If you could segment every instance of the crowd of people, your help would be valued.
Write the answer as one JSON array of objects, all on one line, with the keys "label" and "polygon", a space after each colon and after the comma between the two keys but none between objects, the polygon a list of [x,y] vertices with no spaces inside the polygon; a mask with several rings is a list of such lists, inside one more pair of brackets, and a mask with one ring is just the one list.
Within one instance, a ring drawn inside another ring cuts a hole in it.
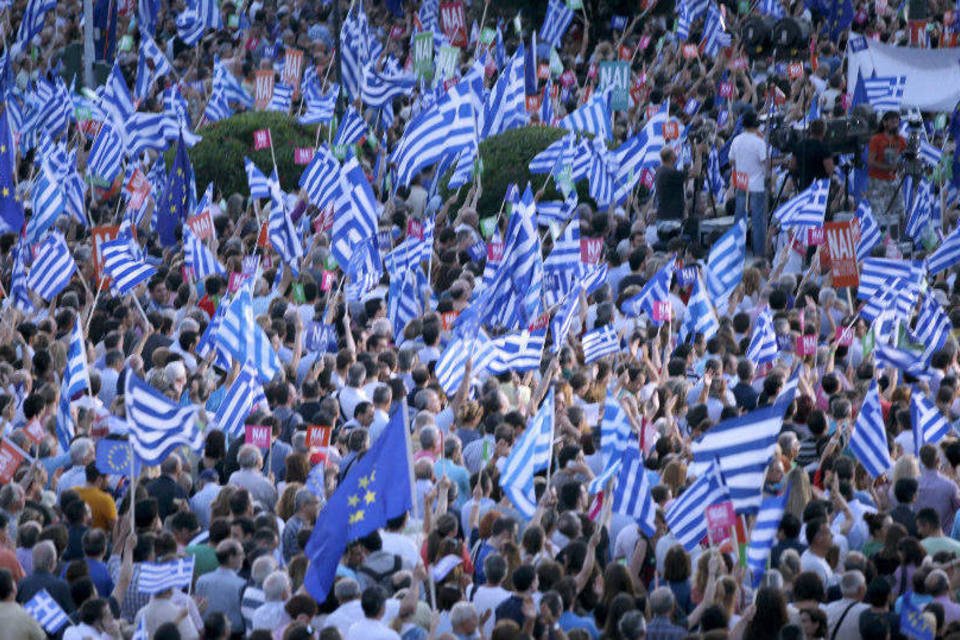
[{"label": "crowd of people", "polygon": [[[128,207],[116,188],[84,185],[84,221],[63,213],[51,226],[62,232],[79,269],[66,287],[47,301],[30,291],[27,306],[13,296],[29,241],[15,228],[0,238],[4,295],[0,331],[0,411],[7,478],[0,490],[0,640],[42,639],[477,640],[863,639],[960,637],[960,436],[960,365],[953,331],[909,372],[876,359],[880,336],[851,289],[837,288],[813,238],[781,227],[770,213],[819,179],[832,180],[827,220],[849,220],[861,200],[871,203],[885,235],[873,255],[922,258],[925,250],[904,242],[900,113],[878,114],[876,135],[863,145],[868,181],[857,196],[846,179],[854,172],[824,140],[827,120],[847,114],[854,89],[846,83],[847,41],[860,36],[907,46],[912,33],[902,10],[883,2],[786,3],[785,14],[812,23],[809,48],[793,61],[745,50],[738,28],[770,3],[722,5],[730,43],[713,56],[684,46],[701,42],[704,19],[694,19],[686,42],[675,34],[683,13],[671,0],[642,3],[582,2],[551,61],[575,77],[552,96],[552,122],[537,108],[528,126],[555,124],[597,89],[599,62],[625,59],[631,66],[630,106],[612,114],[612,142],[623,143],[665,106],[682,131],[625,200],[602,209],[583,196],[566,222],[603,244],[600,281],[573,293],[580,302],[559,341],[554,324],[537,366],[478,373],[470,353],[455,389],[443,389],[436,366],[457,338],[455,316],[468,312],[492,281],[485,269],[490,219],[505,236],[511,215],[478,209],[484,183],[481,169],[461,191],[443,193],[441,176],[428,166],[407,185],[391,185],[375,144],[354,149],[381,207],[379,230],[393,250],[413,223],[433,224],[420,265],[424,308],[397,328],[390,273],[356,296],[331,261],[330,227],[309,225],[297,273],[275,250],[258,242],[260,203],[246,193],[214,193],[212,253],[231,275],[246,271],[245,257],[259,252],[273,262],[252,274],[252,308],[281,367],[243,422],[270,429],[265,447],[225,432],[214,420],[245,363],[223,363],[203,343],[219,309],[234,297],[234,277],[190,278],[183,244],[164,248],[150,224],[157,192],[136,226],[136,243],[156,273],[127,296],[99,286],[91,226],[119,224]],[[338,24],[362,11],[386,57],[407,65],[425,10],[418,2],[264,0],[220,3],[221,25],[190,47],[179,37],[177,16],[199,3],[117,3],[115,60],[131,87],[138,75],[138,43],[147,5],[155,6],[155,40],[175,69],[137,107],[161,112],[164,86],[176,82],[199,136],[218,64],[253,96],[258,71],[275,67],[286,47],[297,47],[326,89],[337,79]],[[698,479],[697,442],[722,423],[783,403],[787,402],[751,508],[737,514],[731,539],[684,545],[666,516]],[[408,421],[412,507],[346,547],[329,594],[310,593],[311,539],[331,499],[399,411]],[[203,445],[178,447],[158,465],[112,474],[100,454],[103,442],[127,440],[125,389],[134,375],[181,407],[195,406]],[[7,104],[59,69],[65,49],[83,39],[82,2],[59,2],[26,47],[5,54]],[[499,78],[493,50],[502,42],[510,55],[521,41],[512,18],[529,34],[545,6],[463,2],[470,40],[457,65],[462,74],[483,61],[488,89]],[[612,505],[605,431],[612,397],[641,453],[655,531]],[[717,326],[687,331],[712,245],[734,221],[746,220],[742,274],[730,296],[707,301]],[[550,460],[533,478],[536,508],[532,517],[504,491],[504,468],[544,402],[553,402]],[[394,100],[392,121],[356,102],[375,138],[391,148],[424,107],[422,86]],[[15,190],[30,219],[37,214],[39,148],[20,149],[28,124],[14,122]],[[876,393],[890,467],[874,474],[851,441]],[[924,297],[960,328],[955,267],[921,277]],[[749,564],[760,500],[786,498],[761,567]],[[189,586],[143,591],[144,570],[184,558],[193,559]],[[70,339],[80,326],[89,385],[62,406]],[[930,3],[925,47],[951,42],[956,13],[942,3]],[[617,331],[617,352],[588,362],[581,336],[609,325]],[[82,172],[95,134],[74,120],[64,137]],[[7,43],[41,3],[18,0],[2,8]],[[674,261],[657,314],[630,304]],[[946,171],[930,177],[945,197],[937,237],[949,235],[957,218]],[[764,318],[775,333],[775,356],[758,362],[749,348]],[[952,429],[932,441],[921,428],[920,395]],[[561,229],[534,223],[535,262],[547,259]],[[792,153],[769,144],[774,122],[803,129]],[[57,626],[36,606],[37,596],[68,617]],[[310,442],[312,425],[331,427],[329,445]],[[302,193],[296,194],[310,219],[325,215]],[[330,329],[319,343],[307,339],[316,322]],[[902,334],[911,330],[918,295],[903,320]],[[480,30],[493,24],[499,38],[482,44]],[[799,354],[800,336],[815,336],[816,347]],[[935,126],[930,139],[948,141],[945,125]],[[681,267],[697,266],[702,275],[687,280]]]}]

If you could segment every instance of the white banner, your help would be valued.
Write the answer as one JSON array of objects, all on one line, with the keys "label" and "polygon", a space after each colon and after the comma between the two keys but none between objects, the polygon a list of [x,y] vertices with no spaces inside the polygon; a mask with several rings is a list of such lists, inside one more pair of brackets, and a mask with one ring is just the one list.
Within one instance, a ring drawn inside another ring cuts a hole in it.
[{"label": "white banner", "polygon": [[848,48],[848,92],[852,94],[856,84],[858,70],[864,79],[870,78],[875,72],[877,76],[906,76],[906,82],[902,107],[907,108],[915,107],[926,112],[951,112],[960,100],[960,48],[932,49],[901,47],[885,44],[851,33]]}]

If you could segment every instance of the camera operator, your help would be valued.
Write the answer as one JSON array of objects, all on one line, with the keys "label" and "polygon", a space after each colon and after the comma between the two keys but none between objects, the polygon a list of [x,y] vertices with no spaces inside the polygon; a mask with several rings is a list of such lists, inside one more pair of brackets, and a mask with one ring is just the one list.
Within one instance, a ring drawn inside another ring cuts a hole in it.
[{"label": "camera operator", "polygon": [[747,182],[747,191],[736,189],[736,219],[747,216],[748,226],[751,230],[751,247],[755,257],[765,256],[768,219],[767,204],[766,174],[769,149],[759,129],[759,119],[754,111],[746,111],[742,117],[743,132],[733,138],[729,152],[729,159],[731,167],[731,175],[736,182],[736,173],[744,174]]},{"label": "camera operator", "polygon": [[888,111],[882,117],[878,132],[871,137],[868,146],[868,181],[867,198],[870,203],[873,213],[883,230],[890,230],[892,237],[896,238],[904,212],[904,201],[897,192],[898,186],[898,168],[901,157],[906,147],[906,140],[899,134],[900,116],[897,111]]},{"label": "camera operator", "polygon": [[816,119],[811,122],[808,128],[808,136],[799,142],[794,149],[791,165],[791,170],[796,177],[797,189],[801,191],[807,188],[815,180],[832,177],[834,169],[834,159],[824,141],[826,130],[826,123],[821,119]]},{"label": "camera operator", "polygon": [[696,240],[698,232],[698,220],[693,216],[688,218],[686,209],[685,194],[686,183],[689,177],[700,175],[705,144],[701,143],[692,143],[692,166],[682,169],[676,169],[677,156],[674,150],[668,146],[663,147],[660,152],[661,164],[655,175],[656,213],[658,236],[661,240],[666,240],[681,232],[692,240]]}]

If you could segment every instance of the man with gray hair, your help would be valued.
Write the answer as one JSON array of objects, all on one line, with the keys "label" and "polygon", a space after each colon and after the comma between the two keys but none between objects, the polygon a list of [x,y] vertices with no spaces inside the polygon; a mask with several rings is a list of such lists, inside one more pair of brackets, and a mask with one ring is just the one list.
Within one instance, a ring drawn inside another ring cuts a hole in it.
[{"label": "man with gray hair", "polygon": [[296,492],[294,499],[295,513],[287,522],[283,529],[282,538],[282,551],[284,560],[287,564],[296,555],[302,551],[298,542],[298,535],[304,527],[312,527],[319,511],[320,501],[310,489],[302,488]]},{"label": "man with gray hair", "polygon": [[454,605],[450,611],[449,618],[452,632],[458,640],[473,640],[479,638],[479,617],[473,604],[466,602],[459,602]]},{"label": "man with gray hair", "polygon": [[950,580],[948,575],[943,569],[934,569],[926,576],[924,584],[925,590],[928,595],[933,596],[933,601],[938,603],[943,607],[944,613],[944,625],[948,625],[953,622],[960,620],[960,605],[953,599],[950,587]]},{"label": "man with gray hair", "polygon": [[250,444],[245,444],[240,449],[236,458],[241,469],[230,474],[229,484],[247,489],[255,501],[259,502],[266,509],[272,512],[277,500],[277,493],[274,484],[262,474],[263,459],[259,448]]},{"label": "man with gray hair", "polygon": [[260,629],[272,630],[282,628],[291,621],[284,608],[285,604],[291,593],[291,585],[288,575],[283,571],[274,571],[264,580],[263,589],[266,601],[253,613],[253,630]]},{"label": "man with gray hair", "polygon": [[251,584],[246,585],[241,598],[241,613],[244,619],[245,627],[248,634],[253,630],[253,614],[267,600],[263,588],[264,580],[277,569],[277,561],[271,555],[263,555],[256,559],[251,566]]},{"label": "man with gray hair", "polygon": [[390,386],[385,384],[381,384],[374,389],[372,396],[372,401],[374,409],[374,418],[372,423],[368,429],[371,443],[374,443],[387,425],[389,421],[389,411],[392,400],[392,392]]},{"label": "man with gray hair", "polygon": [[65,612],[70,613],[74,612],[74,605],[71,595],[70,588],[66,582],[54,574],[57,563],[57,551],[53,542],[49,540],[44,540],[35,544],[32,551],[34,573],[20,581],[18,585],[17,600],[22,604],[33,598],[40,590],[46,590]]},{"label": "man with gray hair", "polygon": [[440,438],[438,430],[435,426],[424,426],[419,432],[419,436],[420,450],[414,456],[414,460],[417,461],[424,459],[428,459],[431,463],[435,463],[439,456]]},{"label": "man with gray hair", "polygon": [[362,389],[366,381],[366,368],[364,364],[357,362],[348,367],[345,386],[341,389],[338,395],[341,413],[347,419],[352,418],[357,404],[364,401],[369,402],[370,400],[366,392]]},{"label": "man with gray hair", "polygon": [[61,494],[65,490],[80,487],[86,484],[86,465],[95,460],[95,447],[92,439],[81,437],[73,441],[70,446],[69,452],[71,467],[62,474],[57,485],[58,502]]},{"label": "man with gray hair", "polygon": [[649,605],[652,617],[646,631],[653,638],[683,638],[687,636],[687,630],[673,623],[671,619],[676,603],[673,593],[669,587],[659,587],[652,592],[649,597]]},{"label": "man with gray hair", "polygon": [[14,482],[3,486],[0,490],[0,512],[8,518],[7,532],[8,538],[12,541],[16,541],[17,537],[17,526],[19,517],[25,506],[25,493],[23,487],[19,484]]},{"label": "man with gray hair", "polygon": [[827,604],[823,608],[828,620],[828,637],[856,640],[860,639],[859,621],[861,613],[870,609],[870,604],[862,602],[866,592],[866,585],[863,573],[858,570],[851,570],[843,573],[840,579],[840,588],[843,599]]},{"label": "man with gray hair", "polygon": [[618,630],[622,640],[643,640],[646,636],[646,622],[642,612],[638,610],[632,610],[623,615],[618,624]]}]

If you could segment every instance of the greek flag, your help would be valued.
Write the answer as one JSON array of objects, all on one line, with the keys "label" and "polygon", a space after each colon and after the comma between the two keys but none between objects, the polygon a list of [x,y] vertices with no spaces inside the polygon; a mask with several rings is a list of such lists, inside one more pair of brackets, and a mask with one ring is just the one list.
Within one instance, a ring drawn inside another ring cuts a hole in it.
[{"label": "greek flag", "polygon": [[652,169],[660,165],[660,153],[666,142],[663,131],[663,126],[669,121],[669,101],[664,101],[660,108],[647,122],[641,131],[618,147],[614,153],[616,165],[618,166],[615,202],[622,202],[630,194],[641,177],[644,169]]},{"label": "greek flag", "polygon": [[658,271],[644,286],[640,292],[622,303],[621,310],[627,315],[639,316],[641,312],[646,312],[651,321],[655,303],[669,301],[670,295],[670,287],[676,267],[675,255],[672,255]]},{"label": "greek flag", "polygon": [[324,145],[317,149],[313,158],[302,174],[299,180],[299,186],[305,190],[311,203],[318,208],[322,209],[336,202],[341,194],[340,171],[340,163]]},{"label": "greek flag", "polygon": [[230,117],[234,113],[229,105],[229,101],[226,93],[220,87],[215,87],[213,90],[205,108],[203,116],[208,122],[216,122]]},{"label": "greek flag", "polygon": [[762,15],[769,16],[778,19],[785,17],[785,12],[779,0],[760,0],[758,7],[759,10]]},{"label": "greek flag", "polygon": [[554,395],[552,389],[547,395],[537,413],[531,418],[525,431],[513,446],[509,455],[506,459],[500,477],[500,482],[505,494],[520,514],[529,519],[533,516],[536,510],[536,502],[533,479],[536,472],[546,469],[551,464],[553,442],[554,424],[553,414],[554,408]]},{"label": "greek flag", "polygon": [[347,110],[338,128],[333,140],[333,144],[337,146],[350,145],[357,143],[366,135],[367,131],[366,123],[361,115],[351,106]]},{"label": "greek flag", "polygon": [[414,237],[408,237],[399,244],[384,257],[383,263],[391,279],[401,279],[406,272],[419,264],[421,257],[420,241]]},{"label": "greek flag", "polygon": [[49,634],[54,635],[69,622],[68,616],[55,600],[50,596],[46,589],[40,589],[28,602],[24,604],[24,610],[32,616]]},{"label": "greek flag", "polygon": [[935,352],[942,348],[953,327],[949,318],[935,298],[928,292],[924,296],[917,318],[916,326],[913,332],[915,337],[919,343],[925,345],[925,361],[929,359]]},{"label": "greek flag", "polygon": [[927,365],[922,353],[900,348],[883,343],[879,339],[873,353],[876,364],[880,367],[893,367],[918,378],[926,378]]},{"label": "greek flag", "polygon": [[29,295],[29,291],[27,285],[27,279],[23,256],[24,251],[28,249],[26,243],[22,243],[20,247],[15,249],[15,255],[11,277],[11,289],[10,294],[14,307],[26,313],[33,313],[33,305]]},{"label": "greek flag", "polygon": [[754,513],[760,504],[765,473],[774,452],[786,408],[785,404],[779,403],[724,421],[713,427],[699,440],[692,444],[694,462],[691,468],[692,474],[698,476],[708,471],[710,466],[716,461],[724,476],[735,510],[739,513]]},{"label": "greek flag", "polygon": [[382,108],[391,106],[394,99],[400,97],[409,96],[417,83],[416,76],[404,72],[400,70],[390,71],[386,69],[379,71],[375,70],[372,65],[368,65],[363,73],[362,92],[362,100],[364,104],[374,108]]},{"label": "greek flag", "polygon": [[420,267],[416,266],[404,272],[397,277],[391,277],[388,295],[388,314],[396,341],[402,340],[402,333],[407,324],[420,315],[423,310],[421,287],[426,284],[426,279]]},{"label": "greek flag", "polygon": [[682,4],[686,9],[692,22],[704,16],[707,12],[710,4],[710,0],[682,0]]},{"label": "greek flag", "polygon": [[620,341],[616,331],[613,326],[607,325],[602,327],[595,329],[583,335],[581,342],[583,348],[585,364],[590,364],[606,356],[618,353],[620,349]]},{"label": "greek flag", "polygon": [[715,4],[710,3],[707,13],[701,45],[706,56],[713,57],[719,54],[721,49],[729,47],[732,41],[730,34],[726,33],[722,15]]},{"label": "greek flag", "polygon": [[[438,383],[445,394],[452,397],[461,386],[464,375],[464,368],[471,355],[475,364],[478,360],[478,355],[486,350],[489,340],[483,332],[479,331],[475,336],[458,338],[450,342],[435,364],[435,373]],[[475,366],[474,375],[479,374]]]},{"label": "greek flag", "polygon": [[119,238],[118,239],[101,243],[101,257],[103,270],[112,280],[111,285],[121,296],[130,292],[138,285],[150,279],[157,272],[156,268],[136,259],[131,253],[127,240]]},{"label": "greek flag", "polygon": [[195,556],[189,555],[166,563],[145,562],[140,565],[138,588],[141,593],[152,594],[160,593],[169,589],[189,589],[192,583],[194,568]]},{"label": "greek flag", "polygon": [[919,290],[924,274],[922,262],[880,258],[867,258],[862,261],[860,276],[860,282],[857,292],[857,298],[863,300],[870,299],[883,289],[884,284],[896,278],[900,278],[906,286]]},{"label": "greek flag", "polygon": [[63,448],[67,449],[75,434],[75,428],[70,410],[72,399],[90,388],[87,368],[86,351],[78,317],[70,333],[67,354],[67,362],[61,384],[61,390],[56,419],[56,430],[59,442]]},{"label": "greek flag", "polygon": [[711,147],[708,157],[706,179],[704,182],[704,190],[711,194],[715,202],[720,202],[725,190],[725,182],[720,168],[718,151],[715,147]]},{"label": "greek flag", "polygon": [[678,335],[682,341],[700,334],[707,340],[713,336],[719,329],[719,323],[713,305],[703,281],[702,273],[698,273],[687,305],[685,318]]},{"label": "greek flag", "polygon": [[208,276],[215,275],[227,276],[224,268],[218,261],[216,257],[191,230],[188,226],[184,226],[184,256],[186,266],[193,270],[194,277],[198,280],[205,280]]},{"label": "greek flag", "polygon": [[480,139],[502,133],[507,130],[526,125],[529,119],[525,105],[524,70],[524,46],[521,42],[507,65],[500,74],[485,103],[483,113],[483,121],[480,131]]},{"label": "greek flag", "polygon": [[53,300],[69,283],[76,270],[76,264],[70,253],[63,235],[58,232],[51,232],[41,244],[27,280],[27,286],[42,298],[48,301]]},{"label": "greek flag", "polygon": [[174,72],[173,68],[166,56],[147,31],[140,29],[140,46],[139,50],[136,83],[134,92],[137,98],[142,101],[149,97],[150,89],[157,78]]},{"label": "greek flag", "polygon": [[343,87],[352,100],[362,96],[360,92],[364,64],[379,57],[382,47],[377,39],[371,34],[362,1],[357,8],[346,16],[341,29],[341,71]]},{"label": "greek flag", "polygon": [[541,227],[555,225],[562,226],[570,219],[578,204],[578,198],[575,190],[570,192],[570,197],[564,200],[549,201],[543,200],[536,203],[537,219],[537,224]]},{"label": "greek flag", "polygon": [[[627,415],[616,396],[608,388],[604,406],[604,411],[601,424],[601,452],[605,468],[609,468],[614,462],[619,462],[624,452],[629,448],[631,444],[637,441],[637,436]],[[602,489],[602,485],[598,488]]]},{"label": "greek flag", "polygon": [[915,454],[919,456],[919,450],[923,444],[936,444],[953,431],[951,425],[935,405],[917,389],[911,395],[911,418],[915,447]]},{"label": "greek flag", "polygon": [[883,313],[890,312],[906,321],[911,317],[918,293],[918,289],[914,289],[899,278],[894,278],[884,283],[883,288],[862,307],[859,313],[866,321],[871,323],[877,320]]},{"label": "greek flag", "polygon": [[197,427],[195,420],[196,409],[193,405],[182,407],[171,401],[137,376],[133,371],[128,369],[126,373],[125,406],[131,444],[136,460],[145,465],[159,465],[177,447],[186,446],[195,451],[201,451],[204,435]]},{"label": "greek flag", "polygon": [[220,61],[218,57],[214,58],[214,71],[213,92],[214,94],[219,90],[223,92],[223,97],[227,104],[236,103],[241,105],[249,109],[254,106],[254,100],[249,94],[243,86],[240,80],[234,76],[230,70]]},{"label": "greek flag", "polygon": [[904,93],[906,81],[906,76],[884,76],[886,77],[864,78],[863,83],[866,94],[867,100],[877,113],[882,113],[888,111],[900,111]]},{"label": "greek flag", "polygon": [[629,446],[622,456],[620,471],[614,491],[612,508],[613,512],[627,516],[636,521],[642,533],[648,537],[654,536],[656,532],[655,518],[657,506],[652,497],[649,477],[643,463],[643,459],[637,446]]},{"label": "greek flag", "polygon": [[440,101],[411,120],[391,157],[391,161],[396,165],[397,184],[407,186],[417,173],[447,157],[456,157],[461,151],[477,143],[477,115],[479,107],[477,89],[473,86],[479,79],[479,74],[472,72],[448,92]]},{"label": "greek flag", "polygon": [[572,21],[574,16],[574,12],[564,0],[549,0],[545,17],[539,33],[539,37],[541,41],[556,49],[560,48],[562,38]]},{"label": "greek flag", "polygon": [[285,113],[289,113],[292,105],[293,95],[294,91],[292,86],[278,82],[274,86],[273,93],[269,102],[266,107],[266,111],[271,111]]},{"label": "greek flag", "polygon": [[849,447],[868,473],[875,478],[886,473],[894,465],[890,459],[886,432],[880,403],[877,382],[873,381],[868,391],[864,402],[855,424]]},{"label": "greek flag", "polygon": [[942,152],[940,148],[926,140],[920,141],[919,158],[932,168],[936,168],[939,164],[942,156]]},{"label": "greek flag", "polygon": [[746,217],[739,220],[715,242],[708,255],[706,274],[706,282],[709,294],[716,304],[723,304],[729,297],[742,279],[746,255],[746,238],[747,232]]},{"label": "greek flag", "polygon": [[689,39],[692,22],[690,15],[685,2],[680,2],[676,4],[677,15],[677,19],[675,24],[676,28],[676,37],[679,42],[684,42]]},{"label": "greek flag", "polygon": [[707,535],[707,525],[705,515],[706,507],[730,500],[730,496],[720,471],[716,464],[711,462],[707,470],[670,505],[666,512],[665,518],[668,527],[687,552],[691,552]]},{"label": "greek flag", "polygon": [[603,139],[608,140],[612,138],[612,127],[610,111],[608,101],[608,93],[596,91],[585,104],[563,118],[559,121],[558,126],[573,132],[588,133]]},{"label": "greek flag", "polygon": [[758,586],[766,570],[770,553],[777,539],[777,534],[785,509],[789,494],[789,487],[781,496],[767,496],[762,501],[755,521],[750,533],[749,545],[747,549],[747,564],[752,573],[754,589]]},{"label": "greek flag", "polygon": [[317,82],[304,84],[304,100],[306,107],[306,112],[297,119],[302,124],[315,124],[326,123],[332,120],[335,110],[337,98],[339,94],[339,85],[334,83],[324,95]]},{"label": "greek flag", "polygon": [[18,51],[23,51],[26,46],[43,30],[45,17],[48,12],[56,8],[56,0],[28,0],[27,5],[24,12],[18,29],[16,41],[13,48]]},{"label": "greek flag", "polygon": [[939,247],[930,255],[926,258],[926,267],[931,277],[943,271],[960,262],[960,226],[957,226],[941,243]]},{"label": "greek flag", "polygon": [[61,187],[48,163],[42,161],[34,181],[33,196],[33,214],[26,225],[26,239],[32,243],[38,242],[41,236],[54,224],[56,220],[65,210],[65,201]]},{"label": "greek flag", "polygon": [[923,237],[929,225],[933,225],[934,201],[934,195],[932,191],[932,185],[929,180],[921,179],[909,208],[905,232],[914,242],[915,246],[923,247]]},{"label": "greek flag", "polygon": [[777,340],[769,308],[762,311],[757,317],[749,345],[746,352],[746,357],[756,364],[762,364],[774,361],[778,354]]},{"label": "greek flag", "polygon": [[881,242],[881,231],[879,225],[873,215],[870,203],[865,199],[860,202],[856,211],[856,218],[859,222],[860,228],[860,239],[857,248],[857,252],[858,260],[865,260],[876,246]]},{"label": "greek flag", "polygon": [[275,169],[268,181],[271,194],[271,207],[268,224],[268,234],[271,245],[284,262],[290,267],[295,278],[299,276],[299,261],[303,254],[303,247],[298,233],[285,207],[286,196],[281,189]]},{"label": "greek flag", "polygon": [[366,239],[376,237],[377,223],[379,216],[379,205],[359,162],[352,156],[341,168],[332,233],[331,252],[338,264],[345,265],[349,264],[355,249]]},{"label": "greek flag", "polygon": [[493,349],[486,361],[485,369],[492,375],[498,375],[511,371],[522,372],[539,369],[546,336],[546,328],[537,330],[525,330],[506,334],[495,339],[491,343]]},{"label": "greek flag", "polygon": [[577,218],[570,221],[554,242],[553,248],[543,264],[543,268],[545,284],[543,288],[545,306],[550,308],[574,290],[578,279],[586,272],[586,266],[581,259],[580,231],[579,230],[580,222]]},{"label": "greek flag", "polygon": [[179,14],[176,19],[177,32],[181,40],[192,48],[197,44],[207,28],[219,29],[223,27],[220,11],[216,0],[186,0],[186,10]]},{"label": "greek flag", "polygon": [[574,148],[576,147],[575,138],[575,134],[570,133],[551,143],[547,148],[535,155],[528,165],[528,169],[531,174],[545,174],[554,172],[555,169],[566,161],[571,163]]},{"label": "greek flag", "polygon": [[254,407],[255,399],[262,394],[262,388],[255,375],[245,366],[234,380],[217,410],[215,420],[216,427],[221,430],[231,439],[243,436],[245,420]]},{"label": "greek flag", "polygon": [[87,168],[88,175],[104,185],[111,185],[121,171],[124,153],[124,143],[121,134],[117,132],[110,121],[104,121],[93,143],[88,157]]},{"label": "greek flag", "polygon": [[809,187],[778,208],[772,215],[782,228],[819,227],[823,225],[824,215],[828,199],[830,180],[823,179],[814,181]]},{"label": "greek flag", "polygon": [[269,182],[267,178],[263,173],[248,157],[244,157],[244,164],[251,198],[267,198],[271,195]]}]

